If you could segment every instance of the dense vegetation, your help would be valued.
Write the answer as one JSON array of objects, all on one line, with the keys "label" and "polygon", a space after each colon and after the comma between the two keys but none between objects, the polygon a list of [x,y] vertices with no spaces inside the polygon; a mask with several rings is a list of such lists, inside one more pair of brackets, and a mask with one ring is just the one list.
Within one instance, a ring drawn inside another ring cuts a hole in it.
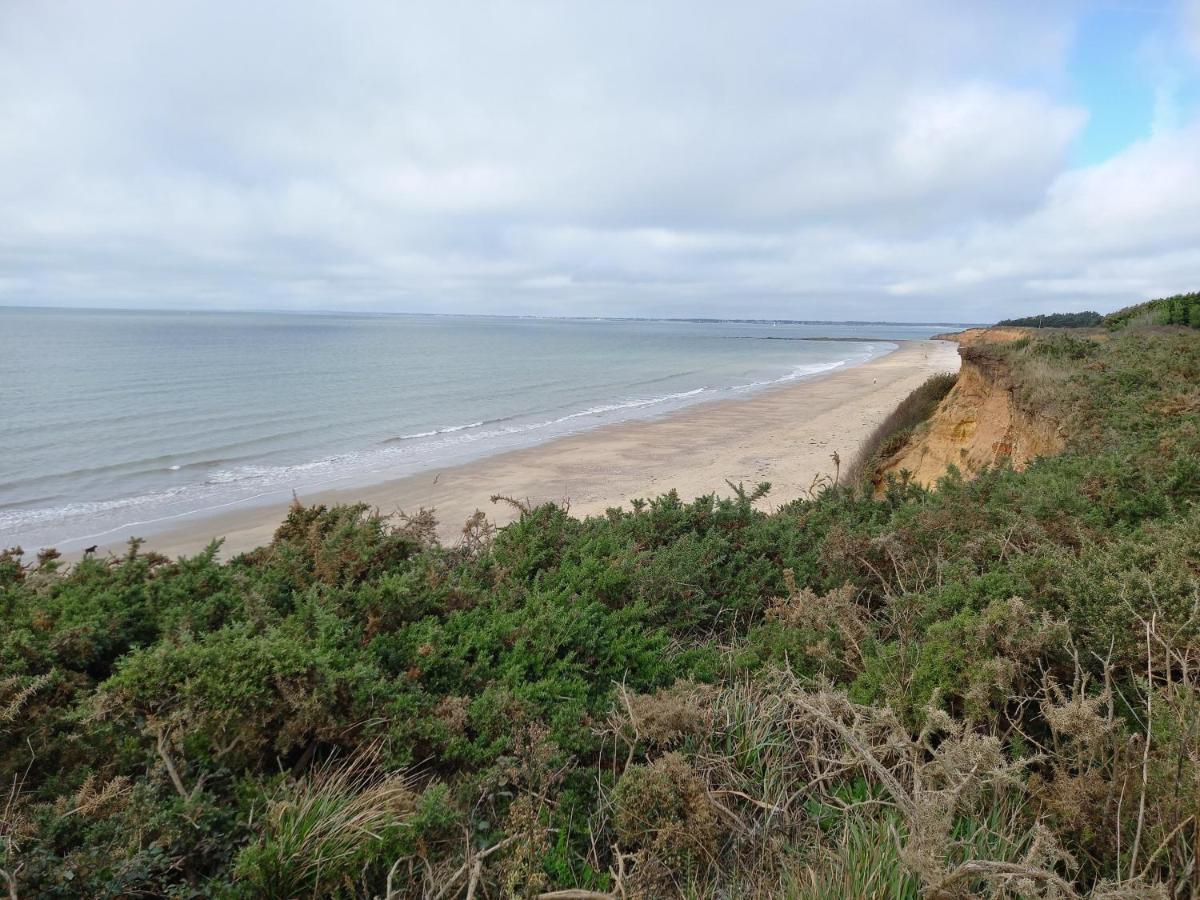
[{"label": "dense vegetation", "polygon": [[1103,324],[1104,318],[1100,313],[1093,311],[1082,311],[1084,312],[1044,314],[1003,320],[997,323],[1000,326],[1015,326],[1039,328],[1061,327],[1066,328],[1095,327]]},{"label": "dense vegetation", "polygon": [[1193,292],[1149,301],[1122,309],[1105,317],[1105,324],[1114,329],[1126,327],[1132,324],[1148,324],[1181,325],[1200,329],[1200,292]]},{"label": "dense vegetation", "polygon": [[476,517],[455,547],[438,546],[428,515],[386,520],[362,507],[294,508],[269,546],[221,563],[216,548],[176,562],[142,550],[66,565],[51,552],[27,564],[17,552],[0,556],[0,878],[16,897],[343,897],[990,896],[1198,897],[1200,778],[1200,335],[1183,329],[1129,329],[1101,341],[1059,333],[978,349],[1009,370],[1025,402],[1053,412],[1072,436],[1067,452],[1018,472],[1001,465],[968,482],[950,473],[933,493],[896,479],[880,500],[842,483],[767,515],[753,506],[758,490],[685,502],[672,494],[580,522],[553,505],[528,510],[499,533]]}]

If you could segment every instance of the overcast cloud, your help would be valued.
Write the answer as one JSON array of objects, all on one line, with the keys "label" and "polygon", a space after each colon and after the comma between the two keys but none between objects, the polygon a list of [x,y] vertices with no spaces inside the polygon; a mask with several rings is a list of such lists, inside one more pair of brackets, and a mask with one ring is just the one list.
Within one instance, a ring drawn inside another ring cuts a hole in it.
[{"label": "overcast cloud", "polygon": [[688,315],[979,321],[1022,312],[1117,307],[1145,297],[1200,288],[1200,121],[1190,92],[1200,66],[1200,0],[1145,6],[1150,24],[1139,54],[1157,97],[1152,129],[1115,155],[1086,167],[1071,163],[1093,110],[1076,101],[1070,62],[1088,4],[997,2],[746,3],[652,2],[407,3],[9,2],[0,11],[0,304],[325,309],[609,315]]}]

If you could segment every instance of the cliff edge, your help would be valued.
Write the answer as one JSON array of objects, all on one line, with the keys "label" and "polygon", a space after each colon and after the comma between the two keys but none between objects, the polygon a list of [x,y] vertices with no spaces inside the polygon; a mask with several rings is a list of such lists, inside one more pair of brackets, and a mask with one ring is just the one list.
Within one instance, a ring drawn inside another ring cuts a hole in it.
[{"label": "cliff edge", "polygon": [[929,487],[953,465],[968,477],[1007,458],[1016,469],[1023,469],[1032,459],[1062,451],[1065,442],[1058,423],[1019,402],[1010,371],[1003,362],[983,349],[987,345],[1021,339],[1028,335],[1024,328],[991,329],[971,329],[957,335],[938,336],[958,341],[961,366],[957,381],[922,429],[918,429],[900,449],[880,463],[872,479],[878,489],[888,477],[907,470],[915,481]]}]

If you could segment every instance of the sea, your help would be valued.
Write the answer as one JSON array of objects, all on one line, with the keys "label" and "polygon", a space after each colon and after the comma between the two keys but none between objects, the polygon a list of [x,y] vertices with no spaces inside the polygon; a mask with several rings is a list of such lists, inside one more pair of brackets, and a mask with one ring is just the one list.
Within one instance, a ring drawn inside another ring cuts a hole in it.
[{"label": "sea", "polygon": [[895,340],[930,337],[946,325],[583,319],[427,315],[83,310],[0,307],[0,547],[73,549],[134,534],[154,534],[183,519],[331,488],[364,485],[464,462],[612,423],[661,416],[696,404],[745,395],[864,362],[896,348]]}]

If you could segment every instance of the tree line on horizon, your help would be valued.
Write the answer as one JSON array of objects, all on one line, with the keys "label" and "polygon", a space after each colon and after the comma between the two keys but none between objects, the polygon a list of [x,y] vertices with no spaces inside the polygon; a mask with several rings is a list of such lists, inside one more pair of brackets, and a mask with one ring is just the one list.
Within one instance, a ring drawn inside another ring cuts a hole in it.
[{"label": "tree line on horizon", "polygon": [[1043,314],[1002,320],[996,324],[1002,326],[1041,328],[1072,328],[1095,327],[1101,324],[1105,318],[1100,313],[1093,311],[1082,311],[1084,312]]}]

